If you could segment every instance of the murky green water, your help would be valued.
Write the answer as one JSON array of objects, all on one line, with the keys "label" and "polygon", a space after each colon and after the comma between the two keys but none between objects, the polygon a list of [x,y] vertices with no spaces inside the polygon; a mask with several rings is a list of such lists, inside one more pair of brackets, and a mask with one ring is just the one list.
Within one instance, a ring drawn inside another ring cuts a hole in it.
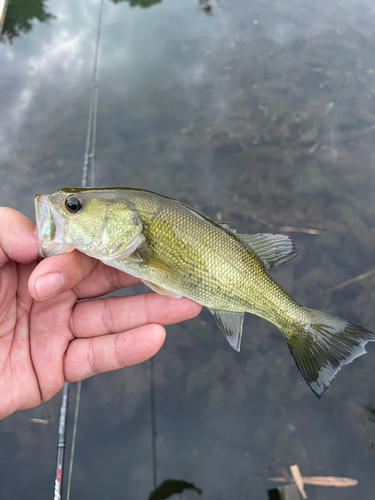
[{"label": "murky green water", "polygon": [[[329,288],[374,268],[375,224],[375,3],[371,0],[294,1],[226,0],[201,4],[209,13],[200,8],[197,0],[164,0],[147,8],[106,0],[103,21],[97,130],[96,185],[123,185],[146,188],[171,196],[228,220],[241,232],[280,231],[293,235],[301,256],[273,272],[278,281],[302,303],[375,328],[375,286],[372,276],[327,294]],[[207,310],[194,320],[168,328],[167,342],[155,359],[158,480],[183,479],[203,489],[202,498],[209,500],[243,500],[267,498],[268,477],[279,476],[296,462],[304,475],[335,475],[359,479],[358,487],[341,489],[306,486],[309,498],[319,500],[372,499],[374,490],[375,424],[371,413],[360,405],[375,405],[375,348],[369,345],[369,354],[344,369],[324,398],[318,402],[303,381],[277,328],[247,314],[241,353],[232,351]],[[99,1],[18,1],[24,15],[21,24],[7,25],[0,49],[0,202],[33,217],[33,194],[81,183]],[[148,363],[96,377],[83,383],[72,491],[72,499],[146,500],[152,488],[151,423]],[[52,499],[60,395],[34,410],[20,412],[0,422],[0,499]],[[199,498],[192,489],[173,498]],[[34,16],[26,33],[9,38],[27,26],[25,18]],[[45,425],[31,421],[33,417],[46,420]]]}]

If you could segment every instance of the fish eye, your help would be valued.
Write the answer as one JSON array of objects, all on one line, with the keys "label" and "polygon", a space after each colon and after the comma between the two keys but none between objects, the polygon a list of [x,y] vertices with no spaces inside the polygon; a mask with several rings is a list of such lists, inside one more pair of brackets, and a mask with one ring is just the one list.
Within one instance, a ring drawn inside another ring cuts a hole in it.
[{"label": "fish eye", "polygon": [[70,196],[66,198],[65,202],[65,206],[70,213],[77,213],[82,207],[83,206],[81,201],[75,196]]}]

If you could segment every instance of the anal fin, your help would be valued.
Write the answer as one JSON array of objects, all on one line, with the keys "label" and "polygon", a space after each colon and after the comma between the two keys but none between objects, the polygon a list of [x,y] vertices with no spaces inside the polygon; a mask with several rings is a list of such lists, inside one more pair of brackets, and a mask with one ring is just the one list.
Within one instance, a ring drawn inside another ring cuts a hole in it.
[{"label": "anal fin", "polygon": [[213,315],[217,324],[223,332],[225,337],[233,349],[240,351],[241,340],[242,336],[243,327],[244,313],[231,312],[209,309]]}]

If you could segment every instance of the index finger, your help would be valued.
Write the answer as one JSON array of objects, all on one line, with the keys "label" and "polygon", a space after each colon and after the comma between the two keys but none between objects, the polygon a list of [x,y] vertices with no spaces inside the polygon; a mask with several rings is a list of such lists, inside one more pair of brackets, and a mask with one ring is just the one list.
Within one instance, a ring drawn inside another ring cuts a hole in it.
[{"label": "index finger", "polygon": [[137,285],[141,283],[139,280],[125,273],[109,267],[105,265],[101,262],[82,253],[77,250],[71,252],[48,257],[38,264],[32,273],[29,279],[29,291],[33,298],[37,300],[43,300],[53,297],[70,289],[76,294],[77,299],[81,299],[97,297],[128,286]]},{"label": "index finger", "polygon": [[29,263],[38,260],[38,239],[35,233],[36,226],[31,220],[19,212],[8,207],[0,207],[0,268],[10,259],[20,263]]}]

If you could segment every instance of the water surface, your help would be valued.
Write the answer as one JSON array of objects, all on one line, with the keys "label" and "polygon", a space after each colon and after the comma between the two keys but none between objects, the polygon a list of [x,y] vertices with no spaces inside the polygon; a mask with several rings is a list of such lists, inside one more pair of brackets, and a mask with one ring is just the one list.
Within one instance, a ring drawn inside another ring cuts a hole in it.
[{"label": "water surface", "polygon": [[[299,302],[375,328],[374,298],[375,286],[371,276],[329,294],[327,289],[374,268],[375,218],[374,198],[375,82],[375,2],[347,0],[311,1],[238,0],[204,3],[192,0],[144,2],[145,9],[134,2],[105,0],[102,34],[96,153],[96,185],[122,185],[150,189],[181,200],[227,221],[241,232],[285,232],[294,238],[301,255],[272,274]],[[279,476],[296,462],[304,475],[336,475],[359,479],[356,489],[306,488],[309,498],[319,500],[372,499],[374,489],[375,423],[362,404],[374,406],[375,348],[370,345],[368,354],[344,369],[323,399],[317,400],[303,381],[277,328],[263,320],[246,315],[241,354],[231,350],[207,309],[197,319],[167,328],[167,342],[155,358],[158,480],[183,479],[203,489],[202,498],[209,500],[267,498],[268,477]],[[33,194],[80,184],[86,133],[99,1],[63,1],[26,2],[37,10],[26,13],[31,21],[5,33],[0,48],[0,201],[33,218]],[[149,364],[145,364],[97,376],[83,383],[71,498],[146,500],[153,487],[152,469]],[[12,415],[0,423],[0,498],[42,500],[52,497],[60,394],[40,407]],[[195,491],[187,490],[174,498],[197,499]],[[46,425],[30,421],[34,418],[47,420]]]}]

